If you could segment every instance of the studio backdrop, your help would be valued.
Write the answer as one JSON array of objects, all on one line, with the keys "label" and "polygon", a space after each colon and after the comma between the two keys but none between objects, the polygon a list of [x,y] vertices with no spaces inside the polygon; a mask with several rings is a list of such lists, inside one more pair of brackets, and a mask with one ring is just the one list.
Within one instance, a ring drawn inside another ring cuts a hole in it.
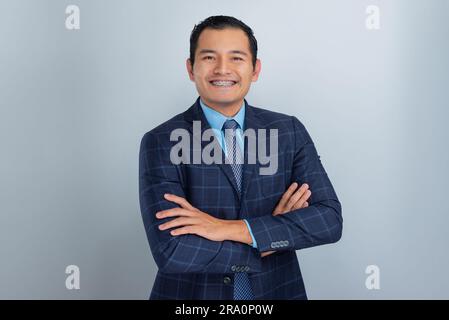
[{"label": "studio backdrop", "polygon": [[309,299],[449,299],[449,201],[448,97],[449,69],[449,2],[445,0],[419,1],[396,0],[242,1],[94,1],[88,0],[59,1],[1,0],[0,9],[0,299],[148,299],[157,270],[145,233],[139,206],[138,173],[139,147],[142,136],[154,127],[190,107],[198,96],[193,82],[189,80],[185,65],[189,50],[189,37],[193,26],[210,15],[230,15],[242,20],[252,28],[258,41],[262,72],[246,98],[249,104],[298,117],[309,131],[343,208],[343,236],[338,243],[296,251]]}]

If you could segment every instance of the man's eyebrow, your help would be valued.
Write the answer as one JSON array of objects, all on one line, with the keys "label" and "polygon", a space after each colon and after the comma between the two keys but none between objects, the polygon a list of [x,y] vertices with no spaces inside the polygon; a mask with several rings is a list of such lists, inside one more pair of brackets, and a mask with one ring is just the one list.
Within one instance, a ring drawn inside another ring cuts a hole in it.
[{"label": "man's eyebrow", "polygon": [[211,49],[201,49],[199,52],[199,54],[214,53],[216,53],[216,51]]},{"label": "man's eyebrow", "polygon": [[[210,49],[201,49],[199,52],[199,54],[216,53],[218,53],[214,50]],[[240,50],[233,50],[229,51],[229,53],[245,55],[245,56],[249,55],[245,52]]]},{"label": "man's eyebrow", "polygon": [[240,50],[234,50],[230,51],[231,53],[245,55],[245,56],[249,55],[245,52]]}]

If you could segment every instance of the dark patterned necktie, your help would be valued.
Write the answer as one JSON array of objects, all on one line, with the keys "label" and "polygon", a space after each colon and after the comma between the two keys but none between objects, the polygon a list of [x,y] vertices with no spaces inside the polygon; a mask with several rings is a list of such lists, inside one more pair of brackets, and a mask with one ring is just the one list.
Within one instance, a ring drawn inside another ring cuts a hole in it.
[{"label": "dark patterned necktie", "polygon": [[[224,130],[227,154],[227,158],[231,166],[237,185],[239,193],[241,192],[243,159],[243,153],[237,142],[236,136],[239,125],[235,120],[231,119],[226,121],[223,125],[222,131]],[[236,271],[234,279],[234,300],[253,300],[254,297],[249,278],[247,273],[237,272]]]}]

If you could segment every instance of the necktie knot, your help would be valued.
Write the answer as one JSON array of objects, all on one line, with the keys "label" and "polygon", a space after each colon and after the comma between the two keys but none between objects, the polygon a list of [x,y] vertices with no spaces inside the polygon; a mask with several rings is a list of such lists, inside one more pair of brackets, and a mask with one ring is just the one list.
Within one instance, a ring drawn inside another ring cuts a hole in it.
[{"label": "necktie knot", "polygon": [[228,120],[227,120],[224,122],[222,130],[230,129],[232,130],[236,130],[239,126],[239,125],[236,120],[232,119]]}]

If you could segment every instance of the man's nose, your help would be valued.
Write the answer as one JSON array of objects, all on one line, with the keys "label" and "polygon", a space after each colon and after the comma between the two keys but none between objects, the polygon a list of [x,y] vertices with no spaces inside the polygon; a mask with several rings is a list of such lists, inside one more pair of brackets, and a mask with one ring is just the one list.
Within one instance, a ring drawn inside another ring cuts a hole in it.
[{"label": "man's nose", "polygon": [[214,71],[215,74],[226,74],[230,73],[229,65],[225,59],[218,59]]}]

